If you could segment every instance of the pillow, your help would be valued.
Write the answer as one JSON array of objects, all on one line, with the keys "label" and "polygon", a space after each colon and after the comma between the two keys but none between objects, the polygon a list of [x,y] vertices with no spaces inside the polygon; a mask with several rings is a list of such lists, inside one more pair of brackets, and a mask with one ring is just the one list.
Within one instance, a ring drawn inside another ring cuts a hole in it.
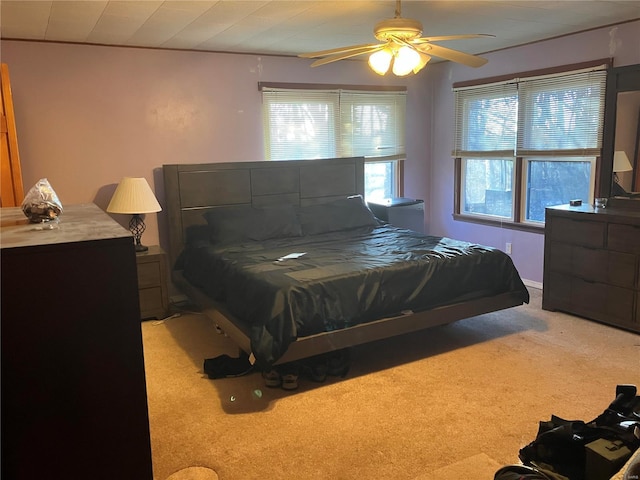
[{"label": "pillow", "polygon": [[290,205],[272,206],[257,208],[246,205],[240,206],[217,207],[204,214],[209,228],[210,241],[214,243],[237,243],[250,240],[257,241],[294,236],[301,236],[301,228],[294,207]]},{"label": "pillow", "polygon": [[185,232],[185,245],[194,246],[198,244],[203,242],[208,243],[210,235],[208,225],[192,225],[188,227]]},{"label": "pillow", "polygon": [[377,220],[371,211],[364,202],[362,196],[358,195],[327,203],[307,206],[298,208],[298,216],[302,229],[303,235],[312,235],[330,232],[346,230],[363,227],[373,227],[379,224]]}]

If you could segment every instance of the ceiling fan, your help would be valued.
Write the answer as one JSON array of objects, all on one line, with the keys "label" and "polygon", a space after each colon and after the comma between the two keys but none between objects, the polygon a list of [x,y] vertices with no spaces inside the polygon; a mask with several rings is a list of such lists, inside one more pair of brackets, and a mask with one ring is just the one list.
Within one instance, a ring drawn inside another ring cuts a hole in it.
[{"label": "ceiling fan", "polygon": [[404,76],[412,73],[418,73],[430,60],[434,56],[473,67],[480,67],[488,61],[481,57],[437,45],[431,42],[451,40],[490,37],[495,35],[481,34],[474,34],[427,37],[421,37],[423,31],[422,23],[418,20],[401,17],[401,0],[396,0],[395,18],[379,21],[374,28],[374,35],[381,43],[356,45],[315,52],[300,54],[301,58],[321,58],[310,65],[314,67],[363,54],[370,54],[368,62],[373,71],[381,75],[385,75],[393,63],[392,72],[398,76]]}]

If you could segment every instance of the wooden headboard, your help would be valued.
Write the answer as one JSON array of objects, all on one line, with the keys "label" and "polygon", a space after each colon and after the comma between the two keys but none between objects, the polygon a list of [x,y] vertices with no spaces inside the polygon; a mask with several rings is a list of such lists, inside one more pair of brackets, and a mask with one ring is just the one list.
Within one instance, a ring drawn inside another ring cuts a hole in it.
[{"label": "wooden headboard", "polygon": [[252,205],[256,206],[289,204],[302,206],[326,202],[356,194],[364,195],[364,157],[358,157],[311,160],[239,162],[225,163],[163,165],[166,209],[168,217],[170,247],[169,252],[171,269],[184,246],[186,228],[190,226],[207,223],[202,214],[213,208],[231,205]]}]

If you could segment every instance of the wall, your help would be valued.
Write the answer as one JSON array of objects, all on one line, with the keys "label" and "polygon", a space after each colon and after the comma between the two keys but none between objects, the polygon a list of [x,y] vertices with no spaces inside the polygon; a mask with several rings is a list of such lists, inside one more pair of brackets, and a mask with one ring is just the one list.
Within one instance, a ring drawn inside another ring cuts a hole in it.
[{"label": "wall", "polygon": [[[423,132],[429,125],[430,111],[425,101],[423,77],[381,77],[371,72],[365,62],[346,61],[311,69],[309,60],[295,58],[77,45],[19,41],[3,41],[1,47],[2,61],[8,64],[11,78],[25,191],[42,178],[47,178],[63,204],[94,202],[105,210],[118,182],[125,176],[146,177],[163,206],[164,200],[161,166],[165,164],[260,160],[264,158],[260,94],[257,87],[258,81],[277,82],[375,85],[405,85],[408,89],[407,107],[408,125],[406,195],[424,199],[429,184],[427,158],[429,139]],[[165,213],[147,215],[143,244],[167,246]],[[122,225],[128,224],[129,216],[113,215]]]},{"label": "wall", "polygon": [[[346,84],[407,85],[407,160],[405,180],[405,196],[425,199],[427,232],[503,248],[507,242],[513,243],[513,259],[523,278],[533,285],[542,282],[543,254],[543,235],[468,223],[453,220],[453,162],[450,155],[453,142],[453,82],[612,57],[616,66],[640,63],[639,21],[487,54],[490,63],[478,70],[446,62],[431,64],[417,76],[402,79],[376,76],[360,61],[344,61],[312,69],[308,59],[188,52],[15,41],[2,41],[1,58],[10,67],[25,188],[46,176],[64,204],[94,202],[105,209],[118,181],[124,176],[145,176],[163,205],[164,197],[160,168],[164,164],[255,160],[263,158],[259,81]],[[148,215],[144,243],[166,245],[164,214]],[[129,219],[114,215],[124,226]]]},{"label": "wall", "polygon": [[435,140],[431,146],[430,155],[430,174],[433,181],[430,185],[430,195],[428,204],[431,233],[484,244],[504,249],[507,242],[512,244],[512,258],[522,277],[530,284],[536,285],[542,283],[543,271],[544,237],[543,233],[530,233],[512,229],[487,226],[453,220],[452,216],[454,192],[454,169],[452,160],[454,99],[451,85],[456,82],[521,72],[612,57],[615,67],[640,63],[640,20],[624,24],[487,54],[488,64],[478,69],[471,69],[447,62],[433,65],[428,78],[433,120],[433,131],[431,135]]}]

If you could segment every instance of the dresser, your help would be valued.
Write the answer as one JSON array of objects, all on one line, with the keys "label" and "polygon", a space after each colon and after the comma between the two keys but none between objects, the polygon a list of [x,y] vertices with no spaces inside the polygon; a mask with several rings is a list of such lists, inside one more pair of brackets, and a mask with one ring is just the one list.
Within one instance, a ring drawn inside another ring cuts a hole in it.
[{"label": "dresser", "polygon": [[152,479],[151,451],[134,245],[130,234],[94,204],[65,206],[58,224],[45,225],[28,223],[20,208],[0,208],[1,276],[1,298],[2,478],[15,480],[41,478],[54,479]]},{"label": "dresser", "polygon": [[614,202],[611,208],[596,209],[589,205],[550,207],[546,209],[543,293],[542,309],[559,310],[640,333],[640,210],[616,207]]}]

